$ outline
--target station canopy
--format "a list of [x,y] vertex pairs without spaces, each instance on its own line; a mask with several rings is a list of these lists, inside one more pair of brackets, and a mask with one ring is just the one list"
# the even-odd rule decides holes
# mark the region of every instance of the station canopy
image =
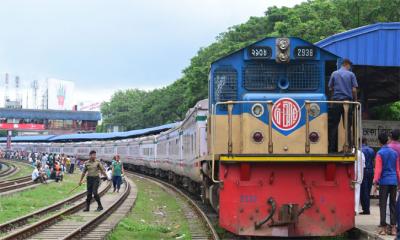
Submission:
[[94,111],[79,111],[57,110],[50,110],[28,109],[20,109],[0,108],[0,117],[10,119],[23,119],[40,120],[44,119],[53,120],[74,120],[97,121],[101,120],[101,116],[100,112]]
[[[86,133],[76,134],[54,135],[47,135],[25,136],[16,136],[11,138],[11,142],[66,142],[83,141],[106,140],[114,140],[132,138],[154,134],[156,134],[179,126],[180,124],[179,122],[148,128],[142,129],[123,132],[99,133]],[[0,142],[6,142],[7,138],[5,137],[0,138]]]
[[400,22],[391,22],[389,23],[378,23],[361,27],[334,35],[314,44],[341,57],[350,59],[354,63],[353,70],[357,77],[360,89],[360,97],[367,110],[370,107],[400,100]]

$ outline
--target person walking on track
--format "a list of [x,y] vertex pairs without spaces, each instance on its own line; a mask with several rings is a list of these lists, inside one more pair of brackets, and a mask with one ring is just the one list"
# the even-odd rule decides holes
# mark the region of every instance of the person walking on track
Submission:
[[86,207],[83,211],[89,211],[90,209],[90,203],[93,195],[98,205],[97,211],[99,211],[103,210],[103,207],[100,200],[100,196],[98,194],[98,189],[100,182],[99,171],[105,176],[107,176],[103,167],[100,162],[96,159],[96,151],[92,150],[89,154],[89,159],[85,164],[85,166],[80,180],[79,185],[81,185],[86,174],[87,174],[87,192]]
[[115,161],[112,164],[112,176],[114,191],[115,193],[115,191],[119,192],[122,181],[122,176],[124,173],[123,165],[122,164],[120,160],[120,156],[118,155],[117,154],[114,158]]

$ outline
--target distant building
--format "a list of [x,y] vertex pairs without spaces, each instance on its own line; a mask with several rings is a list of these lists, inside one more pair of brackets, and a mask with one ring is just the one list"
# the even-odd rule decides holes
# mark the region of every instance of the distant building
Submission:
[[98,123],[101,119],[101,112],[89,111],[52,110],[23,109],[7,108],[0,108],[0,130],[9,130],[18,131],[19,135],[46,134],[62,134],[86,132],[94,132]]

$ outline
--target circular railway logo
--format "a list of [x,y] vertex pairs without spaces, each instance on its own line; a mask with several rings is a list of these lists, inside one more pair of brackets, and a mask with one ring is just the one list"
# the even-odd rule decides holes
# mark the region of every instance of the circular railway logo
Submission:
[[299,106],[296,101],[290,98],[281,98],[275,102],[272,108],[272,120],[274,124],[278,129],[286,131],[290,130],[296,127],[298,124],[300,120],[301,116],[301,111]]

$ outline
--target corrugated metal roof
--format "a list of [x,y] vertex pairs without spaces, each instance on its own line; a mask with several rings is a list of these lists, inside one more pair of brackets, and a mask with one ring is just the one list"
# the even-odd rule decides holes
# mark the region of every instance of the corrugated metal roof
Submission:
[[400,66],[400,22],[391,22],[389,23],[378,23],[361,27],[337,34],[336,34],[316,43],[316,45],[343,58],[348,58],[356,65],[387,66]]
[[[12,142],[45,142],[51,139],[55,135],[36,135],[34,136],[18,136],[12,137]],[[3,139],[6,141],[6,138]]]
[[38,119],[61,120],[80,120],[97,121],[101,120],[101,116],[100,112],[92,111],[77,111],[55,110],[49,110],[27,109],[16,109],[0,108],[0,116],[3,118],[29,119],[34,119],[34,120]]
[[172,128],[174,128],[180,125],[180,122],[176,123],[173,123],[150,128],[135,130],[124,132],[120,132],[119,135],[120,138],[126,138],[138,136],[151,134],[154,133],[159,133],[159,132],[168,130]]
[[160,126],[143,129],[135,130],[124,132],[101,133],[74,134],[61,135],[53,137],[54,138],[49,139],[50,142],[57,141],[77,141],[100,140],[113,139],[132,138],[134,137],[158,133],[162,131],[165,131],[172,128],[180,124],[178,123],[171,123],[173,124],[168,124]]

